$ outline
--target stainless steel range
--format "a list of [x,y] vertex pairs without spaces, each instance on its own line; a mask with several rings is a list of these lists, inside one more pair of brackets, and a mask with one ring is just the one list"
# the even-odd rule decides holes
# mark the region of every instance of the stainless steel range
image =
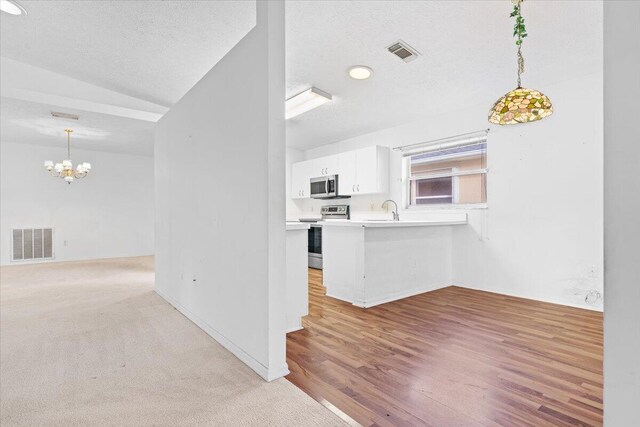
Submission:
[[321,218],[300,218],[300,221],[310,223],[310,228],[308,232],[308,266],[312,268],[322,269],[322,226],[317,222],[328,219],[350,219],[350,212],[349,205],[328,205],[321,207]]

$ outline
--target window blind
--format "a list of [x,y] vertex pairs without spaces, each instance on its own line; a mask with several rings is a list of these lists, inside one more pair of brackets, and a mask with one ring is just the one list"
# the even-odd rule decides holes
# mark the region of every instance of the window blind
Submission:
[[458,148],[486,143],[489,129],[478,131],[440,139],[403,146],[395,147],[394,150],[402,151],[402,157],[408,157],[431,152]]

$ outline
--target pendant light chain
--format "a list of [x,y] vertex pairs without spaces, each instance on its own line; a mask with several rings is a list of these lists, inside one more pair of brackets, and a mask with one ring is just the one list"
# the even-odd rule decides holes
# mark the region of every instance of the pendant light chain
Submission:
[[524,20],[521,15],[521,7],[523,0],[512,0],[514,5],[514,9],[511,16],[516,18],[516,22],[514,26],[514,36],[517,36],[516,45],[518,46],[517,53],[518,72],[517,81],[517,87],[521,89],[521,75],[525,72],[524,65],[524,60],[521,49],[523,40],[527,35]]
[[67,134],[68,139],[67,144],[67,153],[68,151],[67,158],[69,160],[71,160],[70,151],[70,136],[71,130],[69,129],[65,129],[65,131]]
[[521,82],[521,76],[524,72],[525,71],[524,66],[524,59],[521,52],[521,46],[518,46],[517,55],[518,68],[517,87],[520,88],[522,87]]
[[522,45],[523,41],[527,36],[525,21],[521,14],[521,9],[522,3],[526,0],[512,0],[513,8],[510,17],[515,19],[515,23],[513,29],[513,37],[516,37],[515,43],[517,47],[517,88],[505,94],[496,101],[489,112],[488,120],[491,123],[502,125],[514,124],[531,122],[540,120],[553,114],[553,107],[549,98],[539,91],[522,87],[521,77],[525,70],[525,65],[522,53]]

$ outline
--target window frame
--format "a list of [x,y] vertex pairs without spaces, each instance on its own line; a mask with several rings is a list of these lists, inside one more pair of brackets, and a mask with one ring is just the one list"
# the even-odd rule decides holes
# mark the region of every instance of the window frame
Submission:
[[[416,205],[411,204],[411,156],[401,157],[402,167],[402,211],[410,212],[415,211],[441,210],[470,209],[488,209],[489,168],[488,167],[466,171],[456,171],[457,168],[452,168],[452,173],[442,174],[424,174],[424,178],[452,177],[452,200],[457,200],[459,195],[458,186],[458,176],[484,174],[485,176],[485,184],[486,200],[482,203],[461,204],[451,203]],[[488,164],[488,145],[485,141],[485,150]]]

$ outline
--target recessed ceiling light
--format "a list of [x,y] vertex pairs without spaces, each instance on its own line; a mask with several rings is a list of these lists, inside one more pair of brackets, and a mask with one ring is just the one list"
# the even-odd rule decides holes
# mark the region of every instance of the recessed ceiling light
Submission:
[[0,0],[0,10],[9,14],[13,15],[17,15],[26,14],[26,10],[16,2],[12,0]]
[[332,95],[314,87],[308,89],[286,100],[285,107],[286,107],[285,118],[288,119],[304,113],[320,106],[332,100]]
[[348,69],[348,73],[351,78],[358,80],[364,80],[369,78],[373,75],[373,71],[370,67],[359,65],[357,66],[353,66]]

